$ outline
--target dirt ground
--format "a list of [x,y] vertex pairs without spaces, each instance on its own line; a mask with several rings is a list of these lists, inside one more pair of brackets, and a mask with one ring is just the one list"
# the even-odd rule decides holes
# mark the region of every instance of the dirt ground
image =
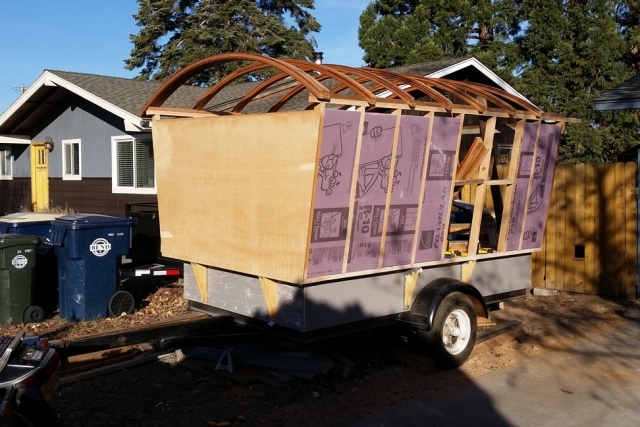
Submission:
[[[231,379],[234,374],[199,375],[186,368],[173,357],[62,386],[52,402],[66,426],[175,426],[179,425],[210,426],[242,425],[247,426],[311,426],[346,425],[413,398],[446,391],[451,385],[472,380],[488,372],[506,367],[551,350],[563,348],[578,339],[614,328],[628,321],[622,314],[626,307],[640,307],[638,301],[565,293],[553,296],[529,296],[504,303],[503,309],[492,312],[492,318],[499,324],[515,320],[523,322],[521,327],[478,345],[469,360],[460,369],[427,374],[399,364],[390,354],[394,348],[406,351],[402,340],[386,331],[361,334],[324,343],[356,363],[356,367],[347,378],[330,374],[319,376],[312,381],[298,380],[280,386],[277,381],[261,382],[243,387]],[[123,328],[127,325],[138,325],[154,319],[183,315],[189,311],[181,298],[180,283],[164,284],[151,292],[139,312],[115,319],[70,324],[54,319],[31,328],[29,332],[56,338],[71,337]],[[0,327],[0,335],[13,333],[16,327]]]

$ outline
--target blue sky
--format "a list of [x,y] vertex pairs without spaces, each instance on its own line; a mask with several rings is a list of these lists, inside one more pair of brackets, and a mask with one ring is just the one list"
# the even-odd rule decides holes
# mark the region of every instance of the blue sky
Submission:
[[[135,77],[138,73],[124,69],[124,60],[129,57],[132,46],[128,36],[139,31],[132,16],[137,12],[137,2],[133,0],[109,0],[105,1],[85,0],[1,0],[0,5],[0,113],[4,112],[20,95],[18,88],[22,85],[29,86],[47,69],[90,73],[121,77]],[[311,12],[323,27],[320,33],[314,35],[318,43],[318,50],[324,52],[324,62],[356,66],[363,65],[363,51],[358,47],[357,32],[360,14],[371,0],[316,0],[315,10]]]

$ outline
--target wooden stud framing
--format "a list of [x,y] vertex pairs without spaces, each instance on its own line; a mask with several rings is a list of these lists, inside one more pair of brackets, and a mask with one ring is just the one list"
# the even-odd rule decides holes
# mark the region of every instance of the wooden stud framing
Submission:
[[506,251],[506,247],[509,228],[510,219],[513,207],[512,204],[515,188],[515,181],[520,165],[520,158],[526,121],[521,119],[517,123],[512,147],[511,162],[509,166],[508,179],[512,181],[507,184],[503,201],[503,212],[500,221],[497,251],[502,252]]
[[360,112],[360,118],[358,128],[358,134],[356,142],[356,150],[353,164],[354,164],[351,182],[348,222],[347,227],[347,234],[345,242],[345,249],[343,259],[342,274],[344,275],[347,271],[348,265],[348,261],[350,254],[351,241],[353,233],[352,229],[354,216],[356,213],[353,208],[355,201],[357,184],[358,168],[362,143],[362,137],[365,119],[365,106],[359,106],[355,109]]
[[[468,251],[468,255],[472,256],[477,254],[482,217],[484,210],[483,208],[487,191],[486,182],[478,184],[475,197],[471,228],[469,236]],[[488,180],[490,171],[490,166],[494,134],[496,122],[496,117],[492,117],[487,120],[484,135],[484,143],[487,149],[480,164],[479,175],[479,179]]]
[[387,231],[390,203],[393,190],[393,180],[397,164],[396,157],[399,137],[400,129],[400,122],[402,110],[395,110],[392,114],[396,116],[396,121],[394,133],[391,157],[392,161],[388,179],[387,188],[392,190],[387,191],[385,205],[383,224],[378,263],[378,269],[382,268],[385,249],[385,243]]
[[207,267],[201,264],[191,263],[191,264],[200,294],[203,303],[207,303],[208,299],[208,286],[207,271]]
[[415,265],[415,260],[420,233],[420,221],[422,213],[424,193],[426,184],[426,176],[430,151],[431,141],[434,119],[434,112],[430,112],[425,116],[429,118],[429,128],[427,133],[422,171],[420,179],[420,201],[418,205],[416,228],[413,240],[411,259],[411,265]]

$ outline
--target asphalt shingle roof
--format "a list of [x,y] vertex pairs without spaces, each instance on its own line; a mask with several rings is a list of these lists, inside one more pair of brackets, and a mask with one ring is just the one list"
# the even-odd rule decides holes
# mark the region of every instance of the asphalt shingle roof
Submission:
[[425,62],[406,66],[388,68],[388,70],[393,72],[426,76],[462,62],[470,58],[470,56],[466,57],[460,58],[453,58],[436,61]]
[[596,106],[596,110],[616,109],[635,108],[640,108],[640,74],[636,74],[636,75],[611,89],[604,91],[594,99]]
[[[146,103],[161,86],[162,82],[152,81],[146,81],[83,73],[53,70],[47,70],[52,73],[98,97],[136,116],[140,114],[141,110]],[[259,82],[248,82],[225,86],[210,102],[205,109],[219,111],[230,111],[239,100]],[[207,88],[191,86],[180,86],[162,106],[180,108],[192,108],[197,101],[207,92]],[[275,85],[247,106],[242,112],[255,113],[265,112],[280,99],[286,89],[291,89],[291,83],[284,82]],[[428,62],[407,66],[390,68],[389,71],[414,74],[425,76],[461,62],[468,58],[453,58],[439,61]],[[280,111],[297,110],[307,108],[309,92],[305,89],[288,102]],[[331,87],[337,83],[325,80],[324,84]]]

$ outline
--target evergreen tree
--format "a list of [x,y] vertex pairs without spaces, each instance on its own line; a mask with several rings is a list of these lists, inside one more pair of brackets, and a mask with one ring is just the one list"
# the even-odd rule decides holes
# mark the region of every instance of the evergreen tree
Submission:
[[454,57],[462,57],[473,54],[487,65],[497,70],[507,77],[511,74],[509,66],[513,52],[509,52],[508,34],[516,15],[517,9],[511,0],[375,0],[369,4],[360,17],[359,43],[365,52],[364,60],[370,66],[383,68]]
[[377,67],[387,67],[468,55],[472,54],[544,110],[584,119],[582,124],[568,124],[561,146],[561,160],[567,162],[590,162],[613,161],[619,152],[638,142],[638,126],[640,122],[638,111],[595,111],[593,100],[601,92],[622,82],[640,69],[640,2],[635,0],[373,0],[360,17],[359,39],[367,64]]
[[[130,70],[140,69],[139,79],[163,80],[193,62],[211,55],[227,52],[246,52],[278,57],[310,58],[316,43],[310,33],[319,31],[320,26],[307,9],[313,9],[315,0],[138,0],[139,12],[134,16],[140,29],[139,33],[129,36],[134,46],[129,59],[125,60],[125,67]],[[221,66],[197,76],[189,83],[200,85],[209,85],[239,65],[235,63]],[[287,26],[285,18],[286,13],[296,25]]]
[[516,88],[545,111],[551,111],[583,119],[584,123],[568,125],[560,150],[560,160],[567,162],[597,162],[614,160],[617,153],[635,142],[632,133],[624,128],[637,120],[634,113],[621,111],[617,112],[595,113],[593,99],[600,93],[632,75],[624,57],[628,57],[627,44],[621,35],[616,17],[616,5],[613,0],[521,0],[523,19],[528,23],[526,29],[515,38],[522,61],[519,67],[519,78],[514,81]]

